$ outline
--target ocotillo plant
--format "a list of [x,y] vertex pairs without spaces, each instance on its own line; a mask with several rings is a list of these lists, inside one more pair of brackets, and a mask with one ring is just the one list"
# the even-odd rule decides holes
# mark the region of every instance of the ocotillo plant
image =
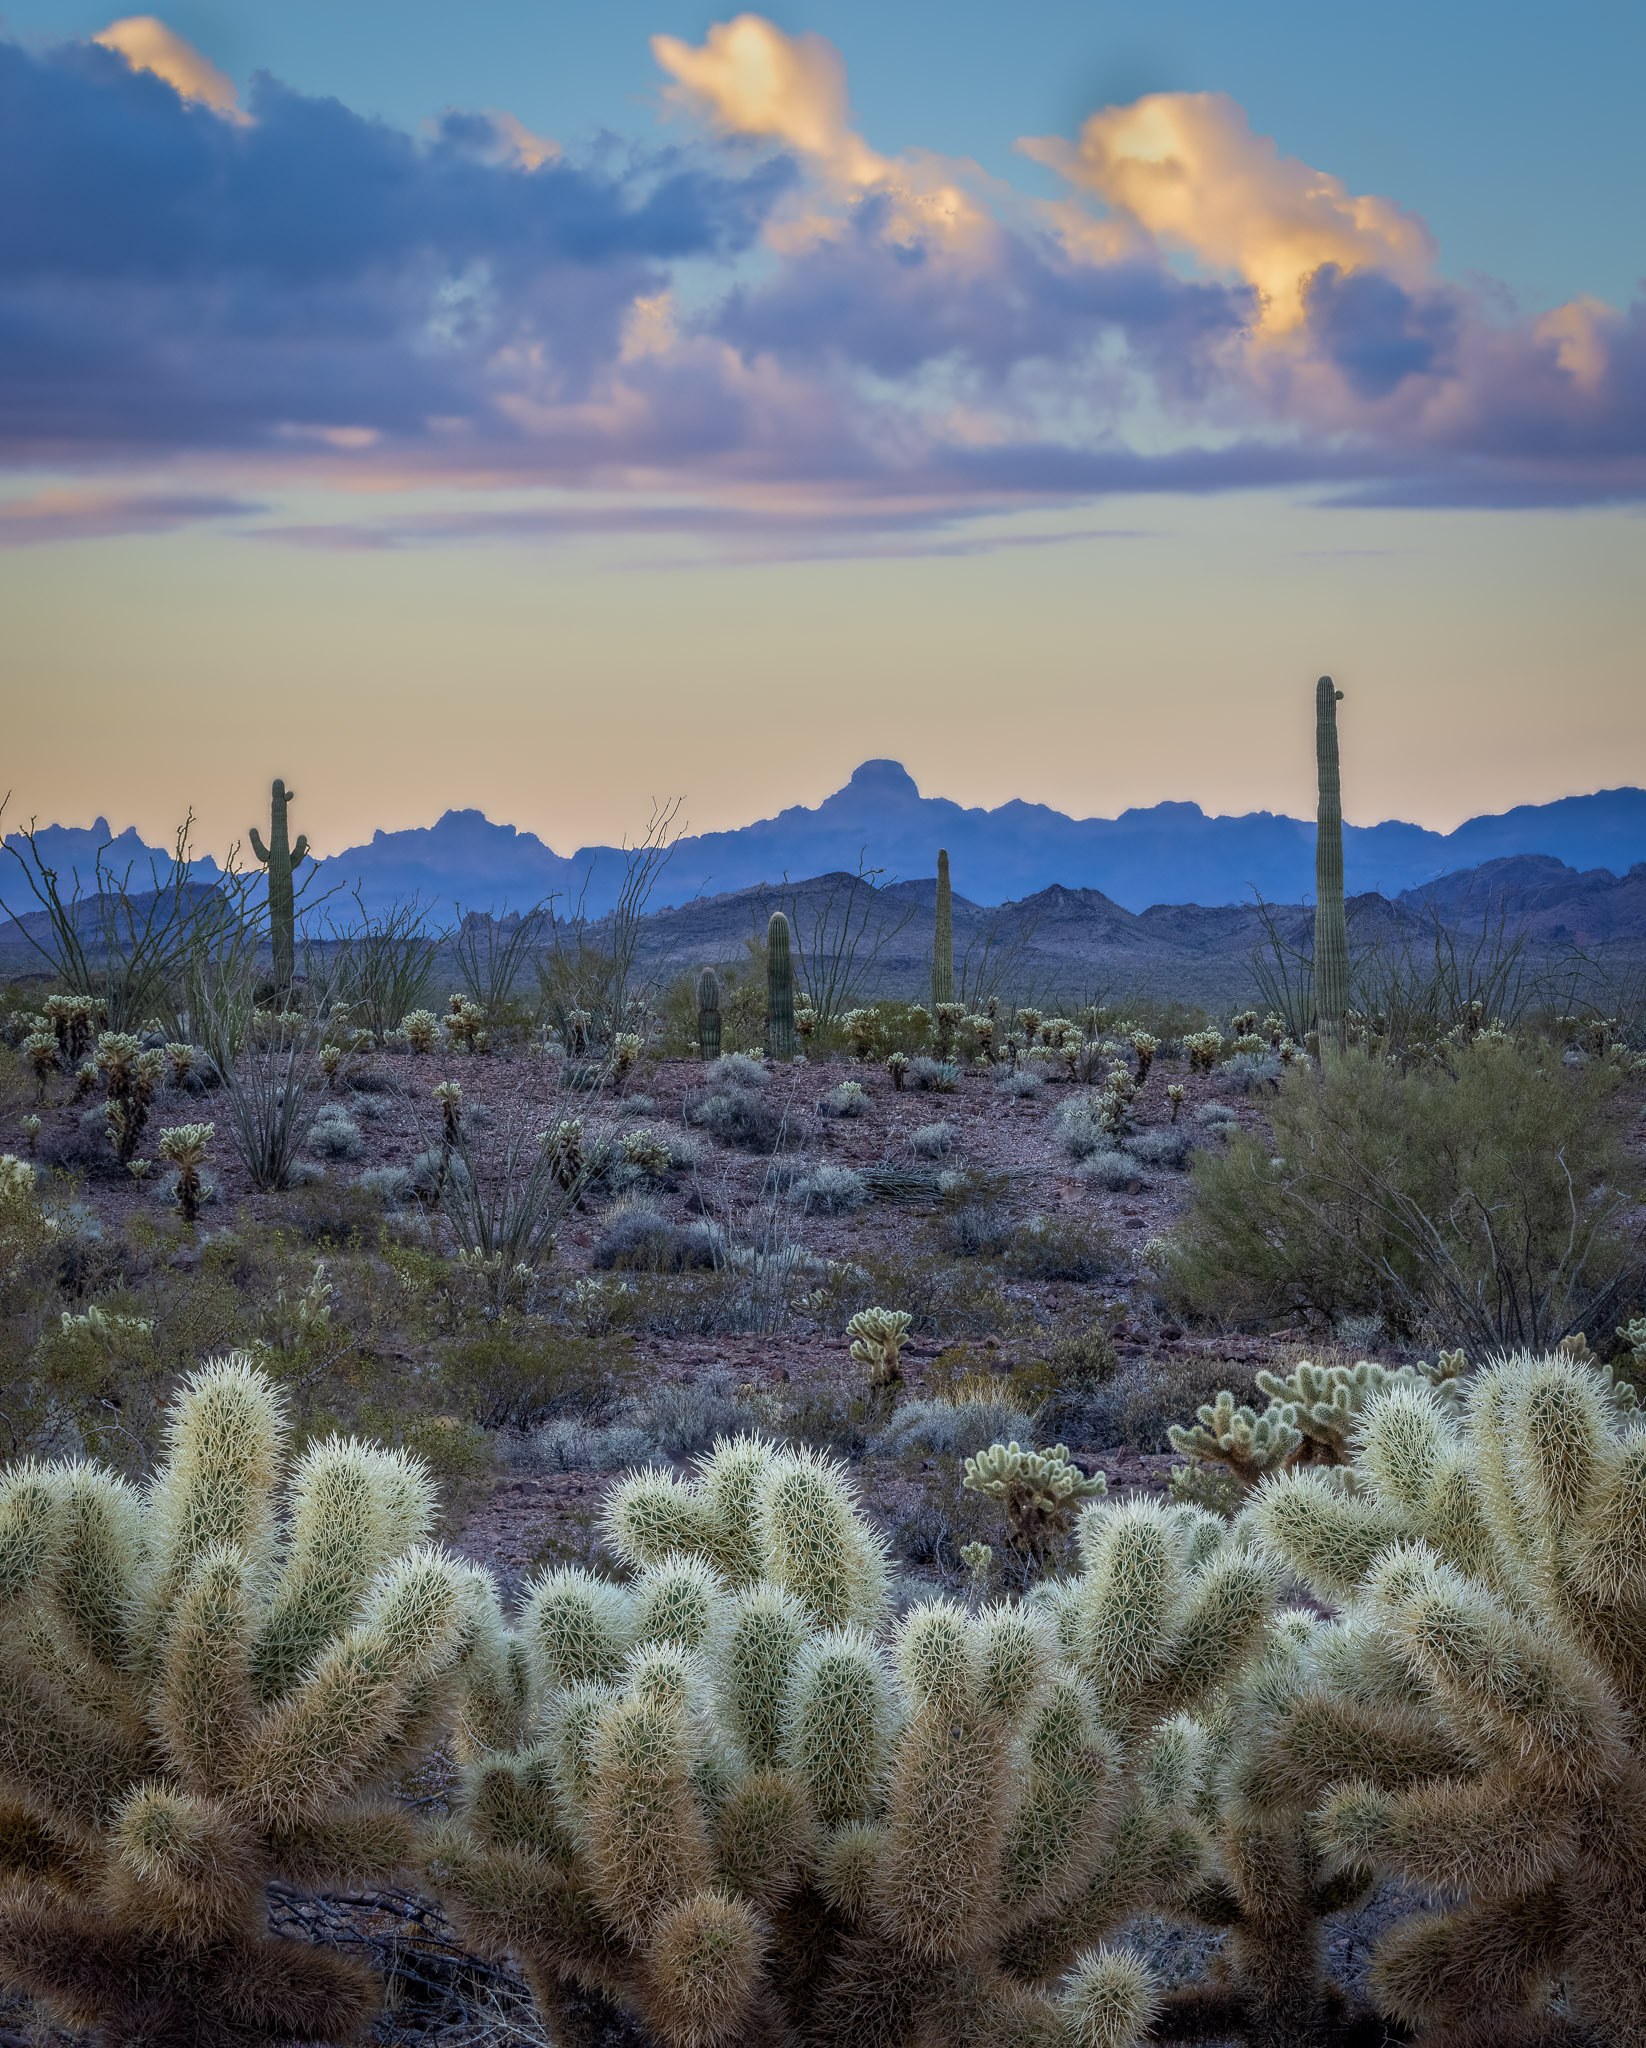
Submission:
[[1348,970],[1339,756],[1335,705],[1342,698],[1328,675],[1318,679],[1316,700],[1318,805],[1316,864],[1316,909],[1313,971],[1318,1028],[1323,1046],[1329,1038],[1341,1041],[1348,991]]
[[932,970],[932,997],[934,1007],[954,1002],[954,980],[952,926],[952,904],[949,857],[947,851],[940,849],[938,855],[933,963]]
[[166,1461],[146,1492],[89,1463],[12,1466],[0,1490],[0,1980],[45,2000],[69,2025],[97,2029],[100,2042],[185,2048],[354,2039],[377,2003],[369,1973],[332,1951],[269,1938],[265,1886],[272,1878],[303,1885],[381,1881],[412,1859],[414,1830],[404,1809],[382,1796],[439,1733],[463,1666],[495,1641],[500,1621],[491,1584],[477,1570],[420,1546],[433,1509],[426,1473],[403,1456],[336,1439],[314,1445],[296,1465],[284,1504],[285,1428],[275,1388],[246,1359],[228,1358],[195,1375],[172,1406]]
[[276,778],[272,784],[270,841],[266,847],[255,825],[250,830],[250,842],[257,859],[266,866],[274,981],[278,991],[290,989],[295,970],[295,899],[292,870],[308,856],[308,842],[303,834],[292,847],[288,835],[288,806],[295,794],[287,791],[282,779]]
[[687,1482],[654,1470],[629,1476],[607,1498],[605,1538],[634,1572],[629,1585],[558,1570],[533,1585],[512,1652],[530,1674],[516,1749],[471,1763],[456,1823],[438,1844],[431,1866],[477,1944],[518,1954],[557,2037],[562,2014],[593,1990],[633,2014],[668,2048],[875,2048],[936,2041],[968,2048],[1124,2048],[1147,2024],[1155,2001],[1140,1964],[1093,1944],[1137,1910],[1181,1897],[1199,1878],[1205,1841],[1190,1813],[1204,1737],[1187,1712],[1218,1695],[1264,1636],[1275,1571],[1205,1514],[1144,1503],[1089,1508],[1080,1525],[1084,1569],[1021,1607],[918,1606],[890,1629],[883,1549],[857,1511],[840,1467],[745,1438],[720,1444]]
[[793,1061],[795,1051],[793,974],[788,920],[780,910],[772,914],[769,922],[767,948],[768,996],[767,1010],[766,1055],[773,1059]]
[[1334,1474],[1294,1472],[1263,1486],[1252,1519],[1297,1576],[1346,1613],[1317,1654],[1318,1683],[1273,1729],[1270,1768],[1306,1778],[1325,1848],[1343,1861],[1366,1861],[1446,1903],[1396,1922],[1380,1943],[1370,1985],[1384,2012],[1426,2041],[1555,2039],[1548,1995],[1560,1984],[1572,2037],[1636,2043],[1646,2040],[1646,1520],[1646,1438],[1608,1376],[1566,1355],[1520,1355],[1477,1373],[1458,1420],[1434,1388],[1395,1385],[1369,1403],[1361,1420],[1352,1491]]
[[718,1058],[721,1051],[720,991],[717,977],[711,968],[704,968],[699,976],[696,989],[699,1049],[702,1060],[706,1063]]

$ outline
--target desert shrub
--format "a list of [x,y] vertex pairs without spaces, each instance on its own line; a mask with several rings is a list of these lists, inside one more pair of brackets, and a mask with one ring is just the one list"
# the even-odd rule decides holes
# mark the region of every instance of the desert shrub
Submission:
[[525,1431],[554,1416],[605,1407],[629,1376],[626,1353],[606,1341],[562,1334],[544,1327],[526,1327],[453,1340],[437,1348],[437,1387],[483,1428]]
[[1087,1283],[1101,1279],[1119,1264],[1113,1238],[1099,1226],[1071,1217],[1037,1216],[1015,1227],[1003,1255],[1008,1269],[1021,1278],[1038,1281]]
[[1086,1186],[1112,1192],[1120,1192],[1136,1184],[1147,1185],[1149,1176],[1138,1159],[1128,1152],[1112,1149],[1094,1151],[1081,1160],[1074,1172],[1074,1178]]
[[1058,1110],[1052,1124],[1055,1140],[1066,1155],[1075,1160],[1084,1160],[1095,1153],[1116,1148],[1123,1120],[1111,1097],[1101,1093],[1082,1096],[1066,1103]]
[[780,1110],[757,1091],[744,1086],[721,1088],[687,1098],[683,1109],[688,1122],[709,1131],[721,1143],[755,1153],[769,1153],[779,1149],[785,1124]]
[[1201,1104],[1194,1112],[1197,1122],[1216,1132],[1238,1123],[1238,1113],[1232,1104],[1214,1099]]
[[851,1213],[862,1207],[869,1197],[863,1174],[847,1166],[824,1162],[791,1182],[789,1200],[808,1210],[830,1215]]
[[1158,1454],[1173,1450],[1169,1431],[1236,1380],[1242,1400],[1256,1393],[1250,1368],[1188,1354],[1173,1354],[1157,1359],[1138,1357],[1122,1361],[1112,1376],[1092,1387],[1067,1390],[1047,1411],[1046,1426],[1074,1445],[1102,1450],[1121,1446]]
[[767,1086],[770,1076],[763,1062],[744,1053],[733,1052],[724,1054],[709,1064],[705,1071],[705,1077],[711,1089],[761,1089]]
[[657,1447],[651,1432],[633,1422],[599,1426],[576,1418],[564,1417],[549,1421],[519,1440],[511,1449],[511,1464],[524,1471],[550,1473],[580,1471],[608,1472],[645,1464]]
[[356,1177],[355,1187],[374,1197],[387,1209],[401,1208],[415,1197],[411,1173],[406,1168],[395,1166],[384,1166],[365,1170]]
[[998,1092],[1007,1098],[1031,1100],[1038,1098],[1043,1092],[1045,1084],[1041,1074],[1029,1069],[1017,1068],[998,1072],[995,1084]]
[[1163,1125],[1136,1132],[1122,1140],[1122,1149],[1135,1159],[1151,1166],[1180,1170],[1186,1165],[1194,1144],[1190,1134],[1180,1126]]
[[309,1185],[290,1187],[268,1206],[269,1220],[301,1242],[314,1245],[365,1246],[375,1243],[383,1225],[381,1201],[368,1190],[333,1179],[319,1178]]
[[1483,1042],[1454,1050],[1451,1065],[1400,1068],[1352,1052],[1324,1070],[1289,1073],[1273,1109],[1273,1148],[1247,1133],[1233,1133],[1225,1152],[1197,1154],[1193,1169],[1195,1200],[1160,1274],[1164,1299],[1192,1312],[1232,1317],[1378,1315],[1402,1340],[1424,1335],[1472,1349],[1550,1343],[1577,1329],[1607,1330],[1641,1283],[1638,1247],[1624,1214],[1639,1182],[1617,1116],[1633,1089],[1627,1076],[1603,1061],[1572,1069],[1545,1045]]
[[906,1073],[906,1084],[922,1090],[946,1094],[956,1092],[959,1084],[959,1069],[952,1061],[935,1059],[921,1054],[911,1059]]
[[1277,1087],[1284,1071],[1281,1059],[1267,1052],[1239,1052],[1222,1064],[1219,1074],[1224,1084],[1241,1093],[1250,1093]]
[[1102,1384],[1113,1377],[1120,1364],[1112,1333],[1117,1310],[1095,1315],[1059,1315],[1039,1352],[1060,1390],[1077,1391]]
[[713,1267],[725,1258],[724,1231],[707,1219],[695,1219],[683,1224],[664,1217],[654,1206],[640,1198],[624,1198],[607,1211],[590,1262],[595,1269],[670,1273],[693,1267]]
[[874,1455],[898,1459],[912,1452],[962,1458],[995,1442],[1016,1441],[1026,1445],[1036,1439],[1035,1419],[1005,1398],[956,1400],[913,1400],[900,1405],[870,1447]]
[[692,1458],[711,1449],[716,1441],[748,1434],[756,1421],[748,1407],[737,1397],[734,1381],[725,1373],[711,1373],[698,1382],[659,1384],[642,1399],[630,1405],[629,1414],[671,1458]]
[[928,1157],[944,1157],[953,1149],[955,1138],[954,1127],[944,1119],[934,1123],[919,1127],[911,1134],[909,1141],[912,1150],[920,1155]]
[[819,1113],[825,1117],[853,1119],[863,1116],[870,1106],[872,1098],[864,1087],[856,1081],[849,1080],[840,1084],[822,1097],[818,1104]]
[[635,1120],[653,1115],[656,1107],[654,1099],[641,1092],[621,1098],[616,1108],[616,1115],[622,1120]]
[[1012,1223],[1002,1203],[986,1199],[960,1201],[941,1215],[935,1226],[936,1239],[950,1255],[959,1258],[977,1258],[997,1256],[1006,1250],[1012,1239]]
[[340,1161],[352,1161],[361,1157],[365,1149],[363,1136],[357,1123],[341,1109],[333,1105],[326,1105],[318,1114],[308,1133],[307,1149],[323,1158]]

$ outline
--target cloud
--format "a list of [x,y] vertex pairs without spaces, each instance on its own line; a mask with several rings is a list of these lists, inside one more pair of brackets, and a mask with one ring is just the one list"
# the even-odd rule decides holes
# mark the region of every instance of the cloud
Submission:
[[122,54],[134,70],[151,72],[172,85],[183,98],[202,103],[229,120],[244,121],[233,82],[197,50],[152,14],[120,18],[93,38],[93,42]]
[[1422,282],[1432,270],[1436,247],[1423,223],[1383,197],[1351,195],[1340,179],[1281,154],[1275,140],[1254,133],[1242,108],[1220,93],[1160,93],[1091,114],[1074,145],[1060,138],[1025,138],[1017,146],[1124,215],[1148,236],[1169,247],[1187,250],[1214,270],[1235,273],[1259,294],[1259,330],[1272,338],[1303,323],[1308,280],[1328,263],[1344,273],[1371,267],[1405,283]]
[[0,498],[0,549],[79,539],[163,533],[202,521],[246,518],[265,509],[260,504],[220,494],[175,491],[123,492],[56,487],[13,498]]
[[[98,41],[0,52],[0,467],[117,478],[104,501],[16,514],[15,536],[157,530],[154,521],[214,517],[296,481],[339,484],[370,512],[257,531],[310,545],[415,545],[479,530],[469,518],[421,532],[381,520],[381,491],[439,485],[479,517],[500,489],[695,503],[698,523],[632,530],[692,532],[720,549],[754,549],[762,519],[790,546],[907,545],[953,522],[1128,493],[1294,488],[1359,502],[1604,503],[1646,497],[1646,305],[1620,313],[1587,298],[1527,317],[1441,276],[1420,220],[1285,155],[1220,95],[1161,95],[1093,114],[1074,141],[1030,145],[1071,179],[1069,195],[1049,206],[940,156],[878,153],[856,131],[839,53],[748,14],[711,28],[701,43],[656,42],[679,121],[662,140],[568,153],[501,113],[454,110],[420,137],[259,76],[239,122],[177,74]],[[497,528],[552,542],[561,524]]]

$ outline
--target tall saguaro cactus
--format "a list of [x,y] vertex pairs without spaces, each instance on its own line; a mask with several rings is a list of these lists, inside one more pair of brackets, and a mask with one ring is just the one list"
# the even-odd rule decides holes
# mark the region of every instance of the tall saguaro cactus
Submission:
[[1318,801],[1314,973],[1318,1029],[1323,1046],[1329,1037],[1341,1042],[1347,999],[1348,970],[1339,756],[1335,705],[1342,698],[1328,675],[1318,679],[1316,696]]
[[932,985],[933,1005],[954,1001],[953,943],[952,938],[952,904],[949,857],[947,851],[940,849],[938,855]]
[[720,1056],[721,1040],[720,990],[717,978],[712,968],[704,967],[698,979],[696,990],[699,1046],[702,1059],[709,1063]]
[[290,987],[295,969],[295,904],[292,872],[308,856],[308,842],[302,834],[293,848],[288,838],[288,806],[294,796],[277,777],[272,784],[270,841],[266,847],[255,825],[249,833],[254,855],[268,868],[268,891],[275,986],[283,990]]
[[768,987],[766,1051],[769,1058],[792,1061],[795,1049],[793,978],[789,925],[785,915],[778,910],[771,915],[768,930]]

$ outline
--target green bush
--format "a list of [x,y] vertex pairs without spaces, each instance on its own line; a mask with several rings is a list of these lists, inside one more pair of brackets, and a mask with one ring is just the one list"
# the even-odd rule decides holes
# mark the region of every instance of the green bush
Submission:
[[1197,1154],[1192,1171],[1195,1199],[1189,1219],[1158,1260],[1163,1298],[1183,1312],[1239,1323],[1309,1316],[1378,1315],[1397,1338],[1434,1337],[1467,1346],[1547,1345],[1580,1328],[1608,1330],[1639,1285],[1641,1261],[1622,1220],[1640,1181],[1623,1143],[1622,1096],[1634,1087],[1619,1069],[1601,1060],[1570,1067],[1546,1044],[1485,1038],[1451,1052],[1448,1063],[1409,1070],[1353,1052],[1332,1060],[1324,1072],[1291,1070],[1272,1106],[1272,1146],[1247,1131],[1232,1133],[1226,1150]]

